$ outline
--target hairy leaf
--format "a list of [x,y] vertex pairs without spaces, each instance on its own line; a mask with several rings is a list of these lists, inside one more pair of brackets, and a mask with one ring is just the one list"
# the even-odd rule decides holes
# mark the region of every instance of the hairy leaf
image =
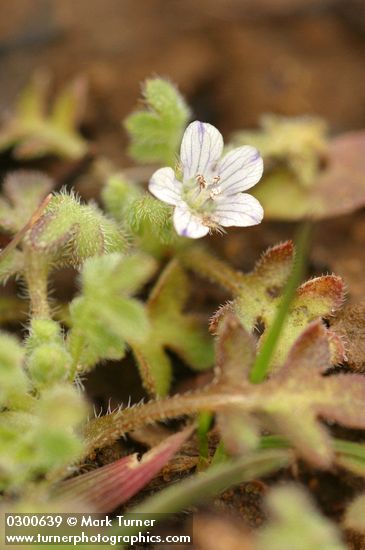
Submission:
[[255,196],[263,205],[267,219],[286,220],[294,221],[307,218],[320,220],[350,213],[364,206],[365,202],[364,181],[363,173],[364,169],[365,135],[364,131],[351,134],[345,134],[333,139],[330,143],[328,156],[327,167],[317,175],[312,186],[308,188],[302,187],[289,172],[279,168],[271,173],[269,171],[253,192]]
[[14,249],[8,254],[3,258],[0,257],[0,283],[5,284],[10,277],[18,274],[22,272],[24,268],[24,263],[23,254],[18,250]]
[[97,255],[122,251],[126,249],[126,239],[120,227],[113,221],[109,219],[93,204],[81,204],[75,195],[62,192],[55,195],[50,202],[44,214],[33,225],[27,234],[26,239],[27,245],[36,253],[41,254],[58,265],[80,265],[86,258]]
[[[246,274],[232,270],[224,263],[214,258],[200,249],[193,250],[181,255],[183,263],[204,276],[216,281],[231,291],[234,297],[233,301],[219,310],[212,320],[211,329],[214,331],[221,315],[228,310],[234,311],[247,331],[252,333],[258,324],[263,326],[263,330],[259,338],[259,349],[266,336],[268,327],[273,323],[282,296],[282,292],[290,274],[294,259],[294,249],[292,241],[288,241],[268,249],[257,263],[253,271]],[[271,368],[276,368],[283,363],[291,346],[299,335],[310,322],[318,318],[327,318],[331,316],[341,307],[344,300],[344,284],[341,278],[334,275],[325,275],[308,281],[299,287],[292,302],[272,360]],[[331,331],[327,331],[331,347],[331,355],[333,363],[339,363],[344,359],[345,353],[344,345],[340,337]]]
[[[318,421],[318,416],[351,427],[365,427],[365,415],[361,413],[361,403],[365,396],[365,382],[361,377],[349,375],[322,376],[330,366],[330,350],[325,328],[319,320],[311,323],[294,344],[283,367],[267,381],[259,386],[258,391],[261,395],[260,402],[256,407],[261,411],[264,424],[275,431],[287,436],[305,458],[319,465],[327,466],[333,458],[333,447],[328,433]],[[236,360],[238,370],[241,357],[233,351],[232,338],[237,338],[223,320],[220,336],[220,342],[224,349],[231,349],[231,365]],[[252,394],[246,380],[242,384],[242,390]],[[244,375],[247,371],[247,364],[243,365]]]
[[16,407],[27,392],[29,385],[27,378],[23,369],[24,351],[20,343],[14,336],[4,333],[0,333],[0,406],[11,408]]
[[179,144],[184,130],[190,115],[189,109],[184,100],[175,87],[167,81],[160,78],[146,80],[143,89],[143,96],[147,109],[134,112],[126,119],[124,124],[131,138],[130,154],[136,161],[147,163],[152,162],[173,165]]
[[265,160],[265,175],[252,192],[263,205],[266,219],[300,220],[305,218],[316,219],[328,218],[349,213],[365,205],[364,181],[365,157],[365,132],[348,132],[331,139],[327,135],[326,123],[321,119],[308,117],[290,118],[270,115],[263,117],[261,130],[254,132],[240,132],[234,137],[233,144],[237,146],[248,143],[257,147]]
[[30,326],[29,335],[26,341],[26,348],[28,352],[27,361],[27,368],[34,386],[39,389],[46,388],[65,380],[68,376],[72,361],[71,357],[66,349],[63,336],[59,325],[56,321],[43,319],[32,319]]
[[299,186],[309,187],[313,185],[315,176],[319,173],[321,161],[327,151],[327,128],[324,119],[312,117],[283,117],[269,114],[262,117],[260,131],[242,131],[235,134],[232,140],[235,146],[250,144],[257,148],[265,159],[265,171],[278,165],[284,165],[296,179]]
[[158,258],[169,256],[175,250],[188,247],[187,239],[179,238],[173,227],[172,220],[173,209],[169,206],[156,199],[149,194],[143,192],[141,188],[132,181],[128,181],[124,174],[112,174],[107,180],[102,192],[102,198],[107,211],[123,226],[129,235],[133,236],[134,240],[142,250]]
[[144,308],[140,302],[128,296],[136,292],[152,275],[156,267],[155,263],[152,258],[141,254],[125,257],[119,254],[115,253],[89,259],[85,262],[82,272],[82,294],[73,300],[70,307],[72,329],[69,335],[69,347],[74,360],[78,365],[78,370],[82,371],[92,366],[101,358],[117,359],[124,355],[126,341],[138,342],[145,340],[149,327],[149,320]]
[[[82,398],[76,390],[69,385],[59,384],[57,386],[44,390],[37,400],[33,398],[28,411],[22,410],[4,411],[0,416],[0,444],[1,448],[0,465],[0,488],[6,490],[24,488],[24,484],[31,482],[46,474],[51,476],[61,468],[63,469],[79,458],[82,452],[82,440],[77,431],[79,424],[85,421],[86,407]],[[23,395],[19,402],[23,404],[31,399],[29,395]]]
[[[252,415],[246,414],[234,407],[228,408],[222,413],[217,413],[217,427],[220,433],[224,449],[230,455],[242,455],[249,450],[257,448],[260,440],[260,434],[259,425]],[[213,459],[217,459],[215,455]]]
[[149,195],[145,194],[134,200],[130,205],[126,218],[128,226],[133,233],[140,236],[145,242],[148,234],[153,235],[155,239],[163,244],[169,244],[175,241],[175,233],[172,226],[172,212],[171,207],[157,200]]
[[20,94],[11,117],[5,121],[0,131],[0,149],[4,150],[13,147],[13,154],[18,159],[29,159],[42,157],[51,154],[74,159],[83,156],[87,151],[87,144],[77,131],[85,95],[85,83],[83,79],[77,79],[62,90],[55,99],[50,109],[47,109],[47,98],[49,86],[49,78],[44,74],[38,73],[26,89]]
[[189,365],[194,369],[201,370],[211,367],[214,361],[213,348],[211,340],[197,315],[183,313],[189,294],[189,286],[187,276],[177,261],[172,261],[166,268],[150,295],[146,306],[150,322],[151,330],[146,340],[141,343],[130,341],[134,353],[138,362],[142,378],[146,388],[153,395],[165,395],[170,387],[172,375],[172,368],[166,349],[173,351]]
[[365,372],[365,303],[360,303],[356,304],[348,304],[335,318],[330,320],[330,324],[331,330],[343,340],[346,350],[346,365],[355,371],[361,372]]
[[[247,332],[227,314],[218,325],[218,357],[225,357],[217,372],[214,383],[201,390],[150,403],[93,420],[87,427],[86,434],[89,450],[105,445],[127,431],[158,420],[204,411],[217,413],[218,425],[227,431],[228,442],[235,438],[237,450],[250,446],[259,440],[255,437],[257,422],[263,427],[288,438],[299,454],[307,460],[319,467],[328,467],[335,458],[335,449],[329,433],[320,419],[338,423],[351,428],[365,428],[365,416],[363,404],[365,397],[365,381],[362,376],[347,374],[327,375],[326,371],[331,366],[329,346],[325,326],[319,321],[312,322],[297,340],[282,368],[261,384],[252,384],[248,377],[249,366],[247,352],[242,355],[242,345],[235,345],[241,338],[245,343],[249,342]],[[238,415],[241,415],[243,427],[239,432]],[[227,376],[224,371],[226,364],[228,369]]]

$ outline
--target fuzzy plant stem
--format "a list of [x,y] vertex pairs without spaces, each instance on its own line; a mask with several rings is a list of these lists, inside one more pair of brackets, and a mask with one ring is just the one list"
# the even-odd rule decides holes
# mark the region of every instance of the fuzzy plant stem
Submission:
[[33,250],[26,246],[25,251],[25,278],[28,290],[31,306],[31,314],[33,318],[44,319],[49,319],[51,316],[48,298],[48,285],[49,265],[39,254],[35,254]]
[[[31,315],[37,318],[50,318],[50,311],[48,301],[48,279],[49,267],[40,254],[36,255],[29,246],[24,245],[25,267],[25,278],[31,303]],[[52,198],[52,194],[48,194],[44,199],[32,216],[22,229],[18,231],[6,248],[0,252],[0,259],[4,259],[12,250],[14,250],[24,237],[29,229],[34,225],[41,216]]]
[[238,292],[242,284],[242,281],[240,273],[229,267],[225,262],[218,259],[199,246],[188,248],[188,250],[179,253],[179,258],[182,264],[187,268],[193,271],[199,275],[211,281],[219,284],[234,294]]
[[205,391],[194,392],[184,395],[177,395],[173,397],[151,401],[141,406],[130,407],[111,414],[92,419],[86,426],[83,434],[86,442],[85,451],[85,457],[96,449],[111,444],[127,432],[158,421],[162,421],[168,418],[176,418],[201,412],[214,412],[224,409],[230,405],[240,406],[244,410],[250,410],[260,401],[260,394],[253,392],[249,395],[230,391],[225,392],[213,386]]

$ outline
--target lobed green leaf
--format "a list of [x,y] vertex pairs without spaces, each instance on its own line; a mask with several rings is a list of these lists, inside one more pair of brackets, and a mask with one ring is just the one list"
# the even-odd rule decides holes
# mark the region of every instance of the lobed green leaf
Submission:
[[190,111],[184,100],[175,87],[169,82],[160,78],[147,79],[143,87],[143,96],[147,109],[134,112],[125,120],[124,124],[131,138],[130,154],[135,160],[145,163],[155,162],[170,165],[174,164],[178,147],[181,141],[182,135],[190,115]]
[[177,261],[172,261],[165,269],[149,297],[146,306],[151,329],[145,340],[141,343],[130,340],[131,346],[137,360],[145,387],[153,395],[166,395],[170,387],[172,379],[172,369],[167,350],[173,351],[190,366],[197,370],[204,370],[212,366],[214,359],[212,342],[197,315],[182,313],[190,293],[188,278]]
[[38,73],[27,87],[22,91],[16,104],[12,116],[3,125],[0,131],[0,149],[5,150],[13,147],[13,155],[19,160],[38,158],[50,155],[54,155],[74,159],[82,157],[88,150],[87,143],[79,134],[77,130],[85,97],[85,81],[80,78],[75,80],[64,88],[56,98],[50,110],[46,109],[49,80],[46,75]]

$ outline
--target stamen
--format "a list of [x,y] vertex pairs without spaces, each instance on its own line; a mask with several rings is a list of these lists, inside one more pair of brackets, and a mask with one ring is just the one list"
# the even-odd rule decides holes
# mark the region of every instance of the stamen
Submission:
[[222,191],[221,187],[217,186],[219,187],[213,188],[210,192],[210,198],[213,199],[213,197],[219,195]]
[[203,175],[198,174],[196,177],[197,182],[199,185],[201,189],[205,189],[207,187],[207,183]]

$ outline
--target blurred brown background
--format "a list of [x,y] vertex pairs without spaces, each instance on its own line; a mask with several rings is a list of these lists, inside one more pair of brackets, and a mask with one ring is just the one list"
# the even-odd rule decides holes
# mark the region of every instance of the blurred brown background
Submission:
[[311,113],[326,116],[334,131],[365,126],[365,2],[361,0],[199,0],[18,0],[1,0],[0,8],[0,110],[8,109],[13,103],[14,97],[37,67],[52,68],[56,86],[79,73],[86,74],[90,83],[90,93],[86,124],[90,137],[98,143],[102,151],[116,158],[121,155],[125,139],[120,127],[120,121],[134,106],[138,97],[141,79],[156,74],[170,77],[188,96],[197,117],[217,124],[225,132],[244,127],[255,125],[263,112],[290,114]]

